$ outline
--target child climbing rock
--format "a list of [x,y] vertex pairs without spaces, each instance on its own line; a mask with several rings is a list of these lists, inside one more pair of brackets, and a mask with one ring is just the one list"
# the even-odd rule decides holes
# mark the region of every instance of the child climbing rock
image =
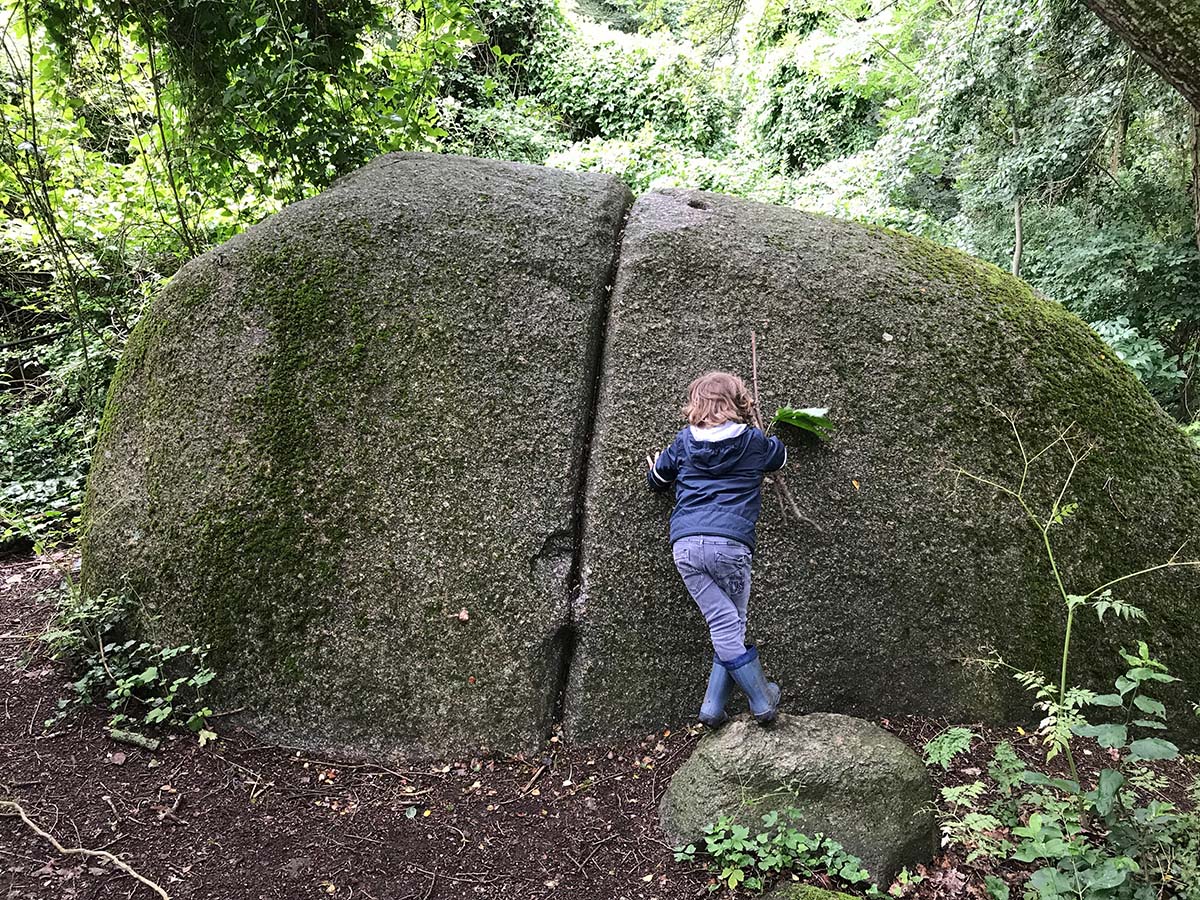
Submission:
[[750,394],[740,377],[726,372],[709,372],[692,381],[683,413],[688,423],[669,446],[653,458],[647,455],[649,487],[660,492],[674,484],[676,501],[669,525],[674,562],[686,586],[708,624],[715,655],[699,719],[713,728],[727,720],[725,708],[734,681],[747,696],[753,715],[764,724],[776,718],[781,689],[765,678],[756,647],[744,644],[755,528],[761,507],[762,474],[782,468],[788,455],[782,441],[748,425],[753,418]]

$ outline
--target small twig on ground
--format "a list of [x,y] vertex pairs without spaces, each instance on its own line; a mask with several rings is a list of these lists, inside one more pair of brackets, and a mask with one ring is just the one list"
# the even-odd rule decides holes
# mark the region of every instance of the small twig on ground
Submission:
[[542,764],[535,772],[528,782],[521,791],[522,795],[527,794],[536,782],[545,771],[547,767]]
[[206,718],[211,719],[235,715],[245,711],[247,707],[243,706],[229,710],[222,710],[211,713],[206,716]]
[[[775,489],[778,499],[785,512],[789,511],[799,521],[808,525],[819,533],[824,533],[822,528],[813,520],[802,513],[792,494],[784,476],[781,472],[776,472],[769,477]],[[752,414],[754,419],[754,425],[765,434],[766,430],[760,408],[757,367],[756,332],[751,331],[751,347],[753,402]]]
[[[100,850],[92,850],[80,847],[74,848],[66,848],[55,838],[32,821],[23,807],[17,802],[10,800],[0,800],[0,815],[19,817],[33,832],[47,841],[62,855],[77,855],[105,860],[154,891],[164,900],[170,900],[168,893],[158,885],[140,874],[113,854]],[[3,812],[6,808],[9,812]]]
[[305,762],[325,768],[341,770],[372,770],[392,776],[406,782],[412,779],[408,776],[423,777],[427,774],[436,774],[438,773],[402,772],[372,763],[343,763],[297,756],[291,758],[296,761]]
[[161,742],[155,738],[148,737],[139,733],[110,727],[108,733],[110,738],[116,742],[128,744],[152,751],[158,750]]

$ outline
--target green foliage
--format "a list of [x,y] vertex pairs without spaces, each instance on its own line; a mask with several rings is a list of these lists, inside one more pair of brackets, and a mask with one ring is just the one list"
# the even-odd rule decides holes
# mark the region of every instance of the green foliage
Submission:
[[712,191],[767,202],[785,203],[797,198],[797,186],[758,161],[739,157],[710,156],[683,146],[666,143],[652,126],[647,126],[631,138],[594,138],[578,142],[548,158],[549,165],[572,170],[605,172],[620,178],[635,192],[664,188],[681,187]]
[[1200,420],[1197,420],[1182,426],[1182,430],[1200,449]]
[[448,150],[481,157],[502,159],[533,164],[544,164],[548,157],[562,149],[568,143],[559,122],[550,112],[531,99],[524,98],[492,106],[481,107],[467,106],[448,98],[442,102],[441,126],[447,131],[446,146]]
[[74,670],[73,697],[59,701],[57,715],[45,723],[50,728],[79,704],[101,703],[111,712],[110,727],[135,728],[158,725],[179,724],[198,734],[201,745],[217,736],[207,727],[212,711],[205,703],[207,688],[215,674],[206,664],[207,648],[189,645],[163,648],[130,636],[133,605],[127,598],[105,595],[89,598],[72,589],[63,594],[54,623],[43,636],[56,658],[66,661]]
[[[1083,707],[1099,709],[1116,721],[1092,725],[1080,714],[1071,735],[1090,738],[1111,751],[1110,765],[1099,770],[1089,787],[1073,779],[1050,776],[1024,766],[1006,742],[999,745],[988,771],[991,785],[981,781],[942,790],[942,829],[948,840],[967,849],[967,862],[986,857],[1005,858],[1034,866],[1025,895],[1028,900],[1053,900],[1068,896],[1083,900],[1137,900],[1149,896],[1195,900],[1199,888],[1195,850],[1200,844],[1200,819],[1160,799],[1161,781],[1147,762],[1175,760],[1179,749],[1156,734],[1165,729],[1166,706],[1146,693],[1151,686],[1174,680],[1141,642],[1135,652],[1122,652],[1128,670],[1114,682],[1115,693],[1096,695]],[[1002,882],[988,886],[994,896],[1003,896]]]
[[948,770],[953,759],[959,755],[969,751],[972,742],[978,737],[973,731],[967,728],[956,726],[945,729],[927,743],[924,749],[925,761],[927,765],[939,764],[944,770]]
[[555,32],[546,32],[530,62],[533,89],[541,103],[557,111],[574,139],[600,138],[630,138],[649,125],[661,141],[704,151],[714,146],[724,135],[728,107],[710,80],[710,71],[697,56],[664,36],[637,37],[580,25],[574,29],[564,22]]
[[996,858],[1005,856],[1011,849],[1012,843],[1001,836],[1002,820],[989,811],[981,811],[975,807],[987,788],[982,781],[976,781],[969,784],[941,789],[943,816],[941,827],[946,842],[968,848],[966,860],[969,864],[981,858]]
[[[794,808],[780,812],[770,812],[762,817],[762,830],[752,836],[749,829],[723,817],[705,828],[703,857],[708,868],[723,886],[732,891],[741,888],[760,892],[782,872],[791,872],[805,879],[824,873],[850,886],[867,887],[870,879],[858,858],[846,852],[840,844],[822,835],[807,836],[794,827],[800,816]],[[675,849],[675,860],[691,862],[697,860],[698,848],[690,844]]]
[[1018,788],[1022,783],[1026,767],[1024,762],[1016,753],[1011,743],[1006,740],[997,745],[987,771],[995,786],[996,798],[988,810],[1003,826],[1012,828],[1019,822],[1019,793]]
[[790,55],[770,73],[765,85],[766,97],[759,108],[755,125],[763,152],[783,172],[807,172],[835,158],[850,156],[873,145],[880,134],[875,124],[875,106],[864,97],[833,86],[820,77],[802,72]]
[[80,508],[88,460],[85,449],[90,443],[91,435],[83,432],[91,423],[87,418],[68,416],[62,421],[56,421],[54,404],[45,403],[34,406],[18,407],[0,419],[0,533],[0,546],[20,541],[55,543],[69,533]]
[[828,408],[811,408],[797,409],[789,406],[785,406],[777,409],[771,421],[772,426],[782,424],[816,436],[823,441],[829,439],[835,426],[827,416]]
[[[1014,678],[1034,693],[1043,716],[1039,729],[1048,762],[1060,753],[1065,756],[1071,774],[1065,778],[1028,770],[1018,775],[1019,763],[1011,747],[999,747],[989,770],[999,797],[988,811],[975,808],[987,788],[982,781],[955,791],[943,829],[952,840],[973,845],[972,856],[1011,853],[1012,860],[1039,865],[1028,881],[1027,900],[1140,900],[1145,897],[1196,897],[1197,883],[1184,880],[1196,867],[1180,855],[1197,845],[1198,820],[1160,799],[1158,775],[1146,764],[1177,759],[1179,748],[1161,735],[1167,728],[1167,707],[1150,693],[1156,686],[1176,681],[1143,641],[1120,655],[1128,669],[1114,681],[1114,691],[1102,694],[1068,683],[1075,615],[1082,609],[1092,608],[1101,624],[1145,619],[1142,609],[1113,597],[1113,587],[1152,572],[1200,563],[1171,557],[1167,562],[1111,580],[1083,594],[1071,593],[1064,584],[1048,530],[1062,525],[1076,507],[1064,502],[1073,476],[1088,454],[1072,449],[1068,429],[1045,449],[1030,456],[1012,423],[1024,465],[1017,488],[961,472],[1013,498],[1042,539],[1047,565],[1054,572],[1066,617],[1057,684],[1032,671],[1014,671]],[[1035,513],[1027,496],[1030,463],[1061,443],[1073,463],[1047,513]],[[1091,787],[1085,783],[1075,763],[1074,744],[1079,737],[1094,740],[1113,762],[1098,772]],[[1018,782],[1034,789],[1015,798]],[[995,837],[1004,826],[1011,828],[1011,839]],[[1096,711],[1102,711],[1106,721],[1094,721]]]
[[[234,3],[181,0],[163,3],[89,0],[74,4],[43,3],[41,20],[63,54],[72,59],[104,47],[114,34],[126,35],[134,43],[128,62],[150,69],[155,115],[181,137],[195,136],[187,155],[196,154],[188,176],[201,185],[217,187],[226,177],[247,178],[250,157],[261,161],[260,182],[287,199],[297,199],[384,150],[430,146],[441,136],[436,124],[439,68],[455,64],[466,47],[484,40],[471,5],[454,0],[417,3],[406,0],[353,0],[324,8],[299,0],[240,0]],[[158,87],[153,75],[159,70],[171,73],[172,80]]]

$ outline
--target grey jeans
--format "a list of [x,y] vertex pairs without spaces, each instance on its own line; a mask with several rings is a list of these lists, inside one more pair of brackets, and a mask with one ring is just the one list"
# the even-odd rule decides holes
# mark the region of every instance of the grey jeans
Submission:
[[719,660],[732,661],[746,652],[745,635],[751,576],[751,549],[741,542],[718,536],[699,535],[681,538],[672,544],[674,562],[687,588],[707,622],[714,650]]

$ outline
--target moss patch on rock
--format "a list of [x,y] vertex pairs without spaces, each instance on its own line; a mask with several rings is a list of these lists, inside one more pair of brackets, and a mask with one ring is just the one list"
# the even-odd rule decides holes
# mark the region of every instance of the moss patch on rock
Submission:
[[809,885],[787,882],[783,882],[764,895],[765,900],[852,900],[853,895]]

